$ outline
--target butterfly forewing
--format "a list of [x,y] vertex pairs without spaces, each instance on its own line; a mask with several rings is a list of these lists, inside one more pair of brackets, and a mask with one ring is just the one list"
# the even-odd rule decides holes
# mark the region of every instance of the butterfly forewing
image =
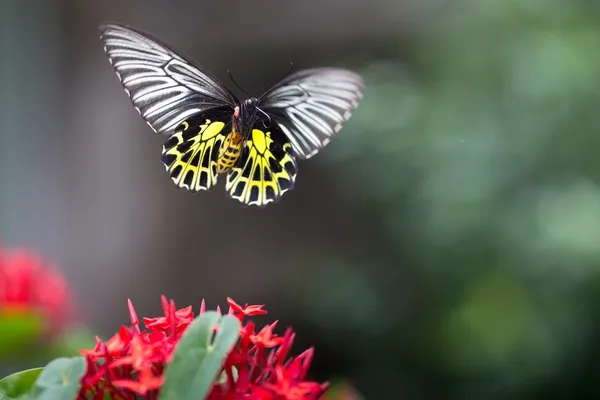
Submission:
[[271,129],[265,129],[261,124],[257,124],[251,131],[250,137],[246,140],[240,161],[227,175],[226,190],[229,196],[245,204],[263,207],[272,202],[277,202],[284,193],[293,188],[297,172],[297,163],[290,142],[276,126]]
[[299,158],[310,158],[331,141],[332,137],[342,128],[342,123],[348,119],[360,100],[364,86],[362,79],[359,75],[345,69],[331,68],[319,68],[299,71],[282,80],[266,93],[261,99],[259,107],[272,116],[281,130],[288,138],[295,152]]
[[207,72],[201,69],[192,62],[150,36],[122,26],[113,24],[100,26],[101,37],[105,51],[133,105],[155,132],[170,134],[185,120],[198,113],[217,107],[228,106],[232,112],[238,101],[234,95]]

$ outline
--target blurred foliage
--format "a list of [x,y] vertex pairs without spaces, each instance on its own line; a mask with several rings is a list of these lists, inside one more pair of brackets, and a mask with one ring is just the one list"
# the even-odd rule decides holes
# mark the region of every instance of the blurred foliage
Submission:
[[0,337],[0,359],[13,356],[20,354],[37,341],[41,335],[44,325],[44,321],[39,315],[28,313],[14,313],[16,312],[6,313],[0,311],[0,331],[2,334]]
[[400,58],[376,62],[362,69],[368,87],[360,107],[321,161],[338,165],[343,195],[355,208],[357,214],[366,216],[364,230],[377,244],[368,258],[356,260],[333,254],[320,262],[328,266],[326,275],[303,292],[314,306],[305,305],[306,318],[329,335],[318,348],[326,347],[367,399],[444,397],[451,398],[588,398],[600,392],[594,383],[600,352],[593,340],[600,327],[598,272],[600,265],[600,162],[596,151],[600,145],[600,24],[600,7],[594,1],[538,0],[466,0],[443,3],[435,20],[418,32]]
[[42,366],[54,359],[59,357],[80,356],[80,349],[93,348],[95,342],[93,333],[85,327],[71,325],[63,332],[51,335],[43,334],[41,330],[43,323],[37,315],[24,314],[19,316],[0,316],[0,357],[0,376],[5,376],[23,369],[35,366]]

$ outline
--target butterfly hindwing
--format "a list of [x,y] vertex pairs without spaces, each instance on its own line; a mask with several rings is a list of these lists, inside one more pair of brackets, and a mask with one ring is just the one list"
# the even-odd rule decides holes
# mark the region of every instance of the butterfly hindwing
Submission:
[[170,134],[185,120],[198,113],[217,107],[228,106],[232,112],[238,100],[227,88],[189,59],[176,52],[149,35],[123,26],[111,24],[100,26],[100,32],[105,51],[124,89],[138,112],[155,132],[163,134]]
[[218,175],[217,166],[217,159],[220,146],[229,134],[231,127],[231,117],[224,113],[208,112],[185,121],[181,124],[173,135],[164,143],[161,159],[175,184],[179,187],[184,188],[194,193],[201,190],[209,190],[216,184]]
[[306,159],[311,157],[330,142],[332,138],[342,127],[342,123],[348,119],[360,100],[364,86],[363,79],[356,73],[341,68],[318,68],[302,70],[297,72],[284,79],[267,92],[262,98],[259,107],[272,116],[279,127],[288,138],[298,158]]
[[293,188],[297,172],[297,165],[295,156],[290,143],[278,128],[266,129],[257,125],[251,131],[238,162],[228,174],[225,188],[229,196],[247,205],[255,205],[263,207],[272,202],[277,202],[284,193]]

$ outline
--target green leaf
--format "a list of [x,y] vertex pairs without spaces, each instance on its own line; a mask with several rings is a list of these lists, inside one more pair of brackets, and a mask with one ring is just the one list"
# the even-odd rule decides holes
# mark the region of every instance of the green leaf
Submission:
[[8,376],[0,380],[0,400],[21,399],[25,397],[29,392],[43,369],[44,368],[36,368],[19,372]]
[[85,360],[81,357],[74,357],[72,358],[59,358],[50,362],[44,369],[35,383],[32,393],[32,399],[55,400],[62,400],[75,399],[80,389],[80,380],[85,372]]
[[[234,316],[222,316],[216,312],[206,312],[198,317],[188,328],[174,352],[173,359],[166,369],[164,386],[161,390],[161,400],[195,400],[205,398],[210,390],[221,369],[226,357],[238,340],[240,327],[240,323]],[[218,323],[218,331],[213,335],[212,329]]]

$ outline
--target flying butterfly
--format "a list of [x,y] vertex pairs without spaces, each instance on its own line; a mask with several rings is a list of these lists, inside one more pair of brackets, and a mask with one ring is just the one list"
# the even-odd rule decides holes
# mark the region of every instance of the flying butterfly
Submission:
[[327,145],[358,105],[364,86],[362,78],[356,73],[340,68],[316,68],[290,73],[259,97],[252,97],[240,102],[235,95],[208,72],[190,59],[149,35],[121,25],[109,24],[100,26],[100,37],[106,53],[134,107],[156,133],[168,135],[163,147],[161,160],[176,185],[193,193],[214,188],[219,174],[226,174],[225,190],[228,195],[244,204],[262,206],[278,201],[283,194],[293,188],[297,173],[297,160],[310,158]]

